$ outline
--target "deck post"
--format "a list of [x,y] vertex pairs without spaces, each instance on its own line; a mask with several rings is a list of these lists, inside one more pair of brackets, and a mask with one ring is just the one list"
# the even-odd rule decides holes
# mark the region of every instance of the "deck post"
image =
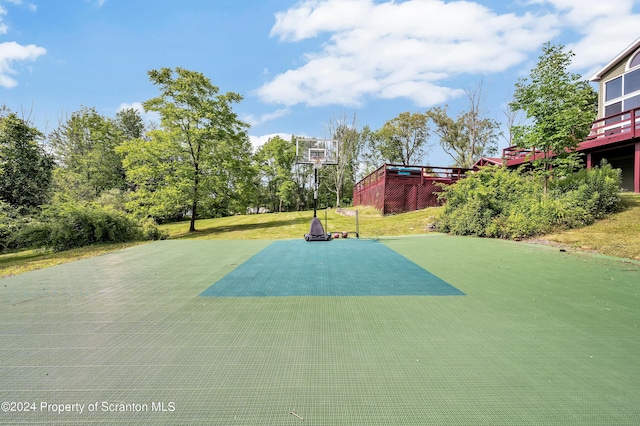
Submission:
[[636,193],[640,193],[640,142],[636,142],[635,145],[635,150],[634,173],[634,192]]
[[589,171],[592,167],[592,154],[590,151],[586,156],[586,167]]

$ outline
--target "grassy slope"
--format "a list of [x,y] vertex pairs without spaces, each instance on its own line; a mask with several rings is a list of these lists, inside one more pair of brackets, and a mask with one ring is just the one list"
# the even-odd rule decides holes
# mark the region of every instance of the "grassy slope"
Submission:
[[[199,232],[188,234],[188,221],[164,225],[160,227],[168,231],[171,239],[280,239],[301,238],[309,229],[312,211],[272,214],[246,215],[196,221],[196,225]],[[598,252],[607,255],[640,260],[640,194],[624,194],[623,199],[626,209],[621,212],[587,227],[546,236],[545,240],[583,250]],[[370,208],[359,208],[359,233],[363,238],[420,234],[427,232],[425,228],[441,212],[440,208],[433,208],[391,216],[381,216],[377,210]],[[83,258],[95,256],[140,243],[119,244],[96,246],[56,253],[37,251],[29,251],[0,255],[0,278]],[[338,214],[335,210],[327,210],[328,232],[349,232],[353,238],[356,228],[355,217]],[[324,211],[320,211],[318,216],[324,224]]]
[[640,260],[640,194],[623,194],[622,199],[626,210],[599,221],[588,227],[566,231],[558,234],[546,235],[546,240],[558,243],[582,250],[593,251],[606,255]]
[[[160,228],[169,232],[170,238],[183,239],[285,239],[300,238],[309,231],[310,223],[313,215],[311,211],[285,213],[235,216],[216,219],[201,220],[196,223],[197,233],[188,234],[189,222],[184,222],[164,225]],[[434,221],[441,208],[432,208],[391,216],[384,217],[376,210],[372,208],[358,208],[359,234],[363,237],[370,237],[419,234],[425,232],[427,224]],[[353,237],[356,230],[356,218],[347,214],[355,214],[355,209],[345,209],[343,215],[334,210],[318,211],[318,217],[325,226],[325,211],[327,215],[327,225],[325,231],[333,233],[338,232],[349,232]]]

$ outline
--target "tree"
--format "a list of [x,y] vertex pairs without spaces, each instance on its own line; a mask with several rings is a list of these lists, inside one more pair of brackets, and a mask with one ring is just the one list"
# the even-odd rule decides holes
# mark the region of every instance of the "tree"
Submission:
[[231,197],[237,192],[238,182],[246,178],[245,168],[249,167],[250,145],[246,131],[247,125],[238,119],[232,108],[232,104],[241,101],[242,97],[238,94],[231,92],[223,94],[201,73],[178,67],[174,70],[169,68],[148,71],[152,83],[159,87],[160,95],[143,103],[145,110],[159,112],[162,128],[149,132],[149,141],[136,140],[124,144],[118,151],[123,154],[127,177],[136,187],[132,195],[138,204],[137,208],[158,214],[162,212],[190,211],[191,219],[189,232],[195,232],[195,222],[201,207],[219,212],[228,208]]
[[283,211],[284,205],[289,206],[295,203],[295,192],[296,186],[294,180],[292,171],[296,153],[294,144],[290,141],[286,141],[279,136],[276,136],[271,138],[257,150],[255,157],[263,182],[272,201],[272,211]]
[[20,118],[14,113],[10,113],[5,116],[0,115],[0,200],[23,212],[48,202],[52,180],[52,172],[54,165],[53,157],[45,151],[37,142],[44,137],[39,131]]
[[428,139],[430,135],[429,122],[429,118],[426,114],[403,112],[393,119],[386,122],[378,132],[380,144],[378,146],[379,151],[386,160],[392,163],[400,163],[404,165],[410,165],[419,161],[427,152],[430,147],[428,143]]
[[347,184],[353,186],[355,178],[356,161],[359,156],[361,142],[359,133],[356,127],[356,115],[354,114],[350,124],[345,113],[340,119],[331,119],[327,125],[327,129],[332,139],[337,141],[338,145],[338,152],[337,165],[326,168],[326,173],[331,183],[329,188],[336,196],[336,206],[340,208],[342,195]]
[[484,116],[483,107],[486,98],[481,83],[472,91],[467,91],[468,109],[464,111],[454,120],[447,115],[447,107],[442,108],[438,107],[432,109],[426,113],[435,125],[434,133],[439,137],[441,147],[454,161],[456,166],[470,168],[482,156],[497,153],[498,122]]
[[138,111],[132,108],[127,108],[120,111],[116,114],[116,125],[120,132],[123,140],[139,139],[144,137],[146,127],[144,122]]
[[360,153],[358,158],[359,166],[356,172],[356,181],[360,180],[371,173],[383,164],[385,160],[380,150],[380,146],[382,143],[381,138],[378,131],[374,131],[366,124],[359,133],[359,144],[361,148]]
[[536,66],[531,72],[529,77],[519,80],[516,84],[513,100],[510,105],[512,110],[523,110],[530,124],[517,126],[514,131],[514,138],[517,146],[531,150],[534,156],[537,151],[541,152],[543,158],[534,158],[534,167],[544,178],[546,194],[549,178],[556,174],[573,170],[577,164],[575,153],[578,144],[586,138],[597,113],[597,95],[587,80],[582,80],[580,75],[568,71],[574,52],[565,52],[563,45],[553,45],[549,42],[542,46],[542,53]]
[[187,212],[189,200],[184,189],[185,183],[188,179],[184,176],[183,156],[180,146],[172,141],[165,133],[159,130],[150,131],[146,139],[133,139],[125,142],[119,146],[117,150],[123,157],[123,166],[126,172],[127,181],[133,189],[130,195],[130,202],[126,204],[129,209],[142,218],[151,217],[159,221],[163,221],[181,217]]
[[[60,125],[49,137],[58,163],[62,170],[56,174],[59,186],[69,189],[73,193],[81,198],[95,198],[103,191],[113,189],[125,189],[125,177],[120,156],[116,153],[116,149],[122,142],[125,137],[115,120],[102,116],[93,108],[82,107],[80,111],[74,112],[68,120]],[[75,182],[74,187],[68,188],[69,182]]]

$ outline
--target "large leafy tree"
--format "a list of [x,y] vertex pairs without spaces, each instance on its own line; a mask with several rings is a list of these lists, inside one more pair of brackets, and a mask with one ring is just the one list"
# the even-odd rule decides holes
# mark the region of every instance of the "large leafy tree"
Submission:
[[136,188],[132,195],[139,209],[156,217],[173,214],[181,210],[191,214],[190,232],[196,231],[195,222],[200,209],[220,212],[228,208],[230,200],[248,178],[246,171],[249,166],[250,145],[246,132],[247,125],[238,119],[231,106],[242,99],[241,95],[231,92],[221,94],[208,78],[201,73],[179,68],[174,69],[164,68],[149,71],[149,78],[160,90],[159,96],[143,103],[145,110],[157,112],[161,118],[160,128],[149,132],[149,140],[136,139],[123,144],[119,151],[124,157],[124,164],[128,178]]
[[255,155],[255,160],[258,166],[262,180],[269,198],[271,199],[271,206],[273,211],[283,211],[283,207],[290,206],[295,203],[296,186],[293,175],[293,167],[295,159],[295,145],[291,141],[287,141],[278,136],[271,138],[258,149]]
[[45,151],[38,142],[42,140],[43,136],[39,131],[13,113],[3,114],[0,110],[0,199],[21,211],[26,211],[46,203],[49,199],[54,164],[53,157]]
[[470,168],[481,156],[494,154],[497,150],[497,140],[499,133],[499,126],[496,121],[486,116],[483,110],[483,105],[486,97],[483,92],[482,83],[473,90],[467,92],[468,108],[462,112],[454,119],[447,115],[447,108],[437,107],[426,112],[435,125],[433,132],[439,137],[441,147],[454,161],[456,166]]
[[116,149],[128,136],[123,131],[121,122],[101,115],[93,108],[83,107],[78,111],[74,112],[66,122],[61,123],[57,129],[52,132],[50,139],[60,170],[56,171],[58,189],[68,193],[73,198],[85,199],[98,197],[102,191],[114,189],[125,189],[125,177],[121,157],[116,153]]
[[517,146],[528,149],[533,153],[540,152],[534,162],[535,169],[544,176],[546,190],[548,180],[555,173],[571,170],[576,166],[575,149],[587,136],[597,112],[597,94],[587,81],[582,79],[580,75],[568,71],[574,52],[565,51],[564,45],[554,45],[549,42],[542,46],[542,53],[536,66],[531,71],[529,76],[519,80],[516,84],[513,100],[510,105],[514,111],[522,110],[526,115],[527,123],[514,128],[514,140]]
[[430,147],[428,141],[430,135],[429,120],[428,114],[418,113],[403,112],[396,117],[386,122],[381,129],[377,131],[377,137],[372,139],[378,143],[377,149],[381,154],[384,159],[392,163],[400,163],[404,165],[416,164],[427,152]]

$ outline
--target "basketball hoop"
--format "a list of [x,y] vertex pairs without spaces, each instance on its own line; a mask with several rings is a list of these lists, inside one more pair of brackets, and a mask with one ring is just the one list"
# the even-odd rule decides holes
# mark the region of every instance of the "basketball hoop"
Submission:
[[317,213],[318,195],[320,187],[319,182],[319,170],[325,165],[329,166],[338,164],[338,140],[310,138],[296,138],[296,164],[304,164],[313,166],[313,190],[314,210],[312,224],[309,234],[305,234],[305,240],[310,241],[329,241],[332,237],[327,233],[325,233],[321,223],[317,218]]
[[321,169],[325,159],[321,157],[317,157],[312,159],[314,169],[317,170]]

